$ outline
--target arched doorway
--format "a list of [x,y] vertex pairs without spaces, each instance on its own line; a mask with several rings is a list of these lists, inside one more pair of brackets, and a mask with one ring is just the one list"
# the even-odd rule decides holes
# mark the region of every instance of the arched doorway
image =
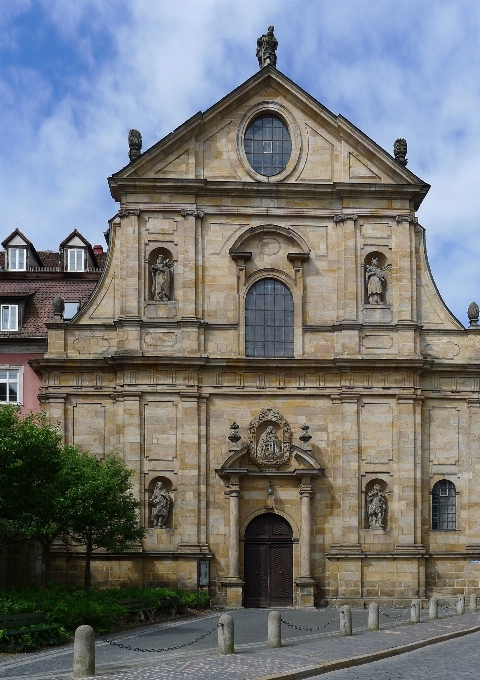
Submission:
[[244,569],[244,578],[245,584],[244,607],[284,607],[293,605],[293,534],[289,523],[282,517],[273,513],[265,513],[256,517],[249,523],[245,532]]

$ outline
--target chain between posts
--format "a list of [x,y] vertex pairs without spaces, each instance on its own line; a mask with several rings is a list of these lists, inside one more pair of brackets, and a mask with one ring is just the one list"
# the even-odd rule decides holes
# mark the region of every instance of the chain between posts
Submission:
[[286,621],[282,618],[281,617],[281,622],[286,625],[296,630],[311,632],[317,631],[322,629],[325,628],[332,623],[333,623],[339,619],[338,615],[335,618],[320,626],[308,628],[303,627],[292,624]]
[[189,642],[165,648],[161,648],[157,649],[153,648],[149,649],[129,646],[103,637],[99,638],[100,640],[109,644],[128,651],[149,653],[154,652],[154,653],[172,651],[181,649],[191,645],[209,636],[223,624],[216,624],[215,627],[202,635]]
[[380,613],[388,618],[395,619],[401,618],[402,617],[413,609],[415,605],[413,603],[411,606],[398,615],[392,615],[387,613],[382,610],[379,610],[379,614]]

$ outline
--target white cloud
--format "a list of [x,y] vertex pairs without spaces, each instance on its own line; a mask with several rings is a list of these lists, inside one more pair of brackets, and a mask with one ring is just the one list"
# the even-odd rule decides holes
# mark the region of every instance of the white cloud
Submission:
[[[98,241],[116,207],[109,194],[106,178],[128,162],[127,132],[132,126],[142,130],[144,150],[200,109],[205,110],[256,71],[255,40],[272,22],[279,41],[278,68],[336,113],[341,113],[390,152],[396,137],[405,136],[409,144],[409,168],[433,186],[418,214],[426,230],[430,261],[441,294],[464,323],[468,302],[480,296],[480,193],[477,188],[480,158],[480,89],[477,81],[480,70],[480,4],[471,2],[365,2],[206,0],[194,1],[108,0],[42,0],[41,5],[18,1],[0,4],[0,33],[12,36],[1,48],[19,61],[4,68],[0,88],[2,126],[4,133],[1,173],[2,193],[1,230],[6,234],[17,225],[41,248],[54,248],[74,226],[91,241]],[[54,45],[63,47],[58,59],[24,63],[32,39],[21,25],[33,8],[43,8],[44,27]]]

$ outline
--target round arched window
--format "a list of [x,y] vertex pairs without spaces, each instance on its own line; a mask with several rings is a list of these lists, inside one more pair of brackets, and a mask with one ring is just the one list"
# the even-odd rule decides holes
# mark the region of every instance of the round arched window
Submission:
[[248,126],[244,138],[244,149],[249,163],[256,172],[264,176],[274,176],[284,170],[291,157],[292,145],[290,134],[287,127],[280,118],[272,115],[263,115]]

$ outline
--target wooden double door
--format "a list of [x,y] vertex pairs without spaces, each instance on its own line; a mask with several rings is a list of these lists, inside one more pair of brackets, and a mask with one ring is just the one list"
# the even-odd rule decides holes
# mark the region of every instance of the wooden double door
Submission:
[[249,524],[245,532],[244,557],[244,606],[256,608],[292,606],[293,602],[293,537],[292,530],[288,522],[280,516],[273,513],[265,513],[254,518]]

